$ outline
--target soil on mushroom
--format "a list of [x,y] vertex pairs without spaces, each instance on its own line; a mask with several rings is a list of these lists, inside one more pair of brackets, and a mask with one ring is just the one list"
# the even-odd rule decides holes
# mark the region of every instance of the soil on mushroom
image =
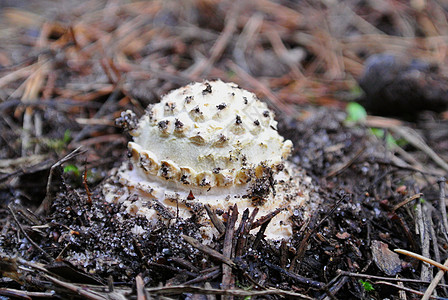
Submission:
[[[0,204],[0,270],[3,276],[0,285],[0,295],[24,297],[33,294],[47,297],[94,298],[95,294],[107,297],[113,291],[131,297],[142,291],[141,279],[148,290],[181,298],[210,293],[221,295],[228,289],[233,296],[273,299],[304,296],[323,298],[327,296],[340,299],[399,297],[394,275],[417,281],[405,283],[408,288],[425,291],[432,276],[419,261],[404,257],[397,261],[388,249],[406,249],[443,262],[446,258],[446,244],[442,213],[439,208],[439,174],[446,172],[427,149],[434,149],[441,158],[447,157],[446,121],[442,115],[423,113],[417,123],[408,124],[396,119],[369,119],[367,124],[350,124],[342,107],[357,85],[352,76],[361,74],[353,53],[343,52],[347,68],[337,75],[337,61],[323,63],[316,45],[288,30],[301,28],[317,39],[325,35],[310,24],[294,24],[290,21],[305,13],[292,4],[264,1],[272,10],[254,4],[242,13],[230,8],[227,1],[199,1],[201,5],[187,7],[187,13],[158,1],[152,6],[142,6],[138,3],[105,7],[93,0],[71,12],[71,24],[64,23],[65,14],[59,13],[43,21],[27,21],[28,9],[20,7],[0,11],[5,16],[0,23],[0,47]],[[293,216],[295,223],[293,238],[287,242],[273,244],[256,235],[243,236],[236,226],[231,242],[223,235],[213,245],[213,249],[197,247],[190,238],[201,241],[199,226],[194,218],[178,221],[171,226],[137,217],[126,217],[121,207],[104,201],[100,186],[111,170],[125,160],[127,136],[114,126],[114,119],[130,107],[140,116],[147,105],[169,90],[194,80],[195,75],[232,81],[260,94],[276,112],[279,132],[294,143],[294,152],[290,159],[306,170],[318,188],[317,193],[325,201],[308,222],[304,223],[300,212]],[[221,38],[225,28],[235,31],[235,38],[221,42],[235,47],[225,47],[202,67],[196,56]],[[398,35],[403,28],[388,21],[401,17],[385,11],[383,20],[377,11],[367,19],[384,31]],[[291,60],[300,46],[306,46],[306,57],[290,66],[279,53],[278,39],[287,46]],[[105,44],[111,31],[115,34],[114,45],[120,49],[118,56],[103,49],[104,57],[97,57],[100,37]],[[426,147],[400,140],[411,126],[426,137]],[[51,185],[46,187],[51,166],[80,145],[86,150],[53,170]],[[254,12],[265,14],[264,23],[284,29],[282,35],[262,27]],[[242,61],[235,51],[245,49],[244,42],[256,43],[257,47]],[[51,205],[40,215],[33,214],[47,195]],[[322,8],[306,5],[300,8],[323,18]],[[228,233],[235,211],[222,211]],[[39,125],[43,132],[27,135],[26,120],[33,122],[32,130]],[[120,32],[131,26],[133,44]],[[354,12],[373,11],[373,7],[353,7]],[[103,17],[101,22],[89,15],[90,8]],[[438,295],[446,296],[445,286],[439,284]],[[263,33],[251,40],[250,29]],[[300,80],[302,70],[307,71],[308,80]],[[359,62],[366,57],[357,47]],[[232,29],[232,17],[241,24]],[[396,47],[408,47],[399,38]],[[424,172],[417,171],[420,162],[424,162]],[[419,49],[420,53],[432,53],[433,49]],[[180,287],[172,292],[163,289],[171,286]],[[206,12],[213,12],[216,19],[209,19]],[[87,31],[83,24],[88,24],[96,30]],[[376,130],[379,125],[391,130]],[[11,24],[20,24],[11,32]],[[86,294],[79,294],[79,285]],[[367,275],[360,279],[355,273]],[[22,144],[28,137],[29,145]],[[147,232],[138,234],[143,227]]]

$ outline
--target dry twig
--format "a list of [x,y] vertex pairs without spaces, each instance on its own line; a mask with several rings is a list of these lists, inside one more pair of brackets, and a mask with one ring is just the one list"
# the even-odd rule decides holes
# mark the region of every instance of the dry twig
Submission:
[[212,210],[209,204],[205,204],[204,207],[211,221],[220,234],[222,234],[224,233],[226,229],[224,224],[223,223],[217,216],[215,212],[213,211]]
[[185,235],[181,235],[184,240],[197,249],[214,258],[232,267],[236,266],[234,262],[229,258],[220,253],[213,249],[205,245],[204,245],[197,240],[191,237]]
[[76,156],[86,151],[81,151],[81,147],[78,147],[70,153],[54,164],[50,169],[50,173],[47,181],[46,190],[46,195],[40,206],[38,208],[35,213],[38,214],[42,214],[47,213],[51,205],[53,196],[51,190],[52,185],[53,183],[53,179],[54,173],[59,166],[70,160]]
[[424,256],[417,254],[413,252],[401,249],[395,249],[394,251],[398,253],[406,255],[422,261],[437,267],[438,268],[445,271],[448,271],[448,267],[433,260]]
[[[439,271],[431,282],[431,283],[425,292],[425,293],[422,298],[422,300],[428,300],[436,287],[442,279],[445,273],[445,270],[439,270]],[[448,267],[448,258],[443,265],[447,267]]]
[[32,239],[31,238],[24,229],[20,222],[19,221],[15,213],[15,209],[14,209],[12,204],[8,205],[8,207],[10,212],[13,217],[15,222],[19,228],[22,233],[30,243],[44,255],[45,259],[46,259],[51,262],[54,260],[53,258]]

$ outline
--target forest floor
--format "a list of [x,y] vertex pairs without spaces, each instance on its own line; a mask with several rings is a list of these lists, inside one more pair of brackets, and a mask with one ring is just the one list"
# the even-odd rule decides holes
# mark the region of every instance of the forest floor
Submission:
[[[385,299],[446,299],[448,292],[444,271],[448,268],[448,224],[445,191],[448,156],[448,4],[444,1],[273,1],[265,0],[119,1],[7,1],[0,2],[0,272],[0,297],[24,299],[54,298],[71,299],[237,299]],[[143,218],[127,218],[117,223],[121,205],[105,202],[100,186],[126,158],[129,135],[114,123],[123,110],[131,109],[140,117],[150,103],[156,103],[166,92],[192,82],[218,78],[254,92],[275,111],[280,133],[295,144],[290,160],[300,166],[312,179],[322,203],[307,222],[297,222],[291,240],[275,243],[250,235],[234,256],[223,256],[224,238],[218,239],[210,246],[201,245],[195,220],[177,220],[175,225],[154,224]],[[152,229],[143,234],[132,233],[136,225]],[[396,249],[408,250],[411,254],[397,254]]]

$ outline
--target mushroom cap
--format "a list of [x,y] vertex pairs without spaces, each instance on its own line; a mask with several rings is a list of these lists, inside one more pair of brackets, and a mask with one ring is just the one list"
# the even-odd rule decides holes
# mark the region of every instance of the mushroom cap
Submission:
[[261,166],[272,167],[282,162],[291,153],[292,141],[286,140],[276,131],[277,124],[272,113],[264,102],[259,101],[254,94],[240,88],[235,83],[227,83],[217,80],[191,84],[173,91],[164,96],[160,102],[150,107],[145,115],[141,118],[137,128],[131,132],[135,139],[128,146],[132,154],[132,160],[143,170],[147,177],[153,180],[155,176],[168,181],[180,182],[188,187],[197,186],[208,188],[216,186],[225,186],[245,184],[250,178],[249,174]]
[[195,215],[197,220],[203,227],[204,241],[211,241],[213,235],[217,235],[204,210],[204,205],[209,205],[212,209],[223,212],[237,203],[239,211],[258,209],[258,218],[278,210],[278,214],[271,221],[265,232],[267,239],[278,240],[291,237],[292,231],[291,215],[300,215],[299,211],[304,210],[306,216],[314,188],[310,179],[303,170],[286,160],[291,151],[292,145],[291,141],[285,140],[276,130],[277,123],[274,119],[273,112],[268,109],[266,104],[258,100],[254,94],[240,88],[235,83],[227,83],[217,80],[191,84],[173,91],[164,96],[160,103],[150,106],[135,129],[131,131],[134,140],[127,145],[130,151],[130,162],[124,163],[119,170],[103,188],[107,201],[121,203],[128,213],[145,216],[149,220],[163,220],[167,222],[178,217],[185,219]]

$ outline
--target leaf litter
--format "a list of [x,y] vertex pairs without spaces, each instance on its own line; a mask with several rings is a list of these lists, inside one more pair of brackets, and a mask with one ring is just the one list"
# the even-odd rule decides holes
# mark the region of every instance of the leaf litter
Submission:
[[[443,42],[447,25],[443,4],[431,1],[386,2],[380,7],[368,2],[333,4],[329,2],[250,1],[132,2],[90,0],[79,3],[64,1],[57,3],[43,1],[32,5],[22,1],[1,4],[0,37],[0,194],[1,295],[28,299],[38,297],[62,297],[95,299],[164,296],[172,298],[234,297],[270,298],[398,298],[400,294],[427,297],[436,289],[438,297],[447,297],[446,287],[435,269],[415,259],[400,255],[399,279],[380,266],[398,266],[397,259],[381,246],[382,252],[374,251],[376,245],[387,245],[390,250],[405,249],[441,263],[445,261],[448,240],[445,201],[447,125],[446,113],[421,111],[385,118],[369,115],[356,123],[346,123],[345,105],[353,100],[364,103],[356,79],[362,78],[364,61],[372,54],[390,53],[430,63],[437,67],[395,68],[404,72],[395,83],[402,85],[418,80],[420,88],[437,87],[437,97],[441,97],[446,73]],[[260,234],[252,235],[231,226],[238,208],[227,211],[224,224],[217,225],[224,234],[212,246],[202,245],[198,225],[193,219],[179,220],[171,226],[137,217],[116,222],[117,216],[124,213],[119,206],[105,202],[99,188],[112,169],[118,167],[125,158],[127,137],[115,124],[114,120],[129,108],[140,117],[148,104],[155,102],[168,91],[193,81],[214,78],[235,82],[242,87],[253,91],[276,111],[280,133],[294,143],[293,161],[308,172],[325,202],[309,221],[304,223],[299,212],[294,217],[294,237],[288,242],[273,244],[263,239],[263,230],[270,222],[260,225]],[[85,152],[62,164],[61,159],[80,146]],[[38,215],[35,210],[49,197],[49,206]],[[73,165],[79,172],[63,172],[66,165]],[[399,96],[407,90],[399,86],[391,90]],[[256,217],[246,216],[247,225],[256,221]],[[51,167],[55,165],[50,183],[47,187]],[[138,234],[141,228],[151,229],[142,235]],[[367,94],[370,106],[375,98]]]

